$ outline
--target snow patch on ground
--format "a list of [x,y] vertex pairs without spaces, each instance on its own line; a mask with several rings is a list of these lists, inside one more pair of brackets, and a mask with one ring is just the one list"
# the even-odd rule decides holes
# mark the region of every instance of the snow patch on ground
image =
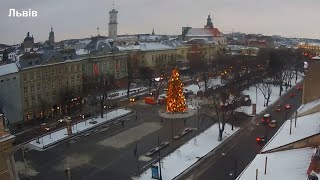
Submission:
[[[218,124],[215,124],[208,129],[197,136],[193,138],[176,150],[161,160],[162,176],[163,180],[170,180],[174,178],[180,174],[199,160],[199,158],[203,157],[232,135],[240,129],[235,127],[233,131],[231,129],[231,125],[226,124],[225,128],[225,132],[223,134],[223,140],[218,142]],[[151,169],[149,168],[138,177],[134,179],[141,180],[152,180],[151,175]]]
[[[130,110],[122,109],[118,109],[104,114],[104,118],[96,117],[98,118],[93,118],[89,120],[83,121],[79,123],[75,124],[72,125],[72,132],[74,133],[78,133],[99,125],[103,123],[107,122],[130,113],[132,111]],[[45,135],[39,138],[39,143],[37,143],[37,139],[33,140],[34,141],[29,142],[31,149],[33,145],[34,146],[42,149],[52,144],[56,143],[69,137],[67,133],[67,128],[64,128],[59,130]],[[89,122],[91,121],[95,121],[98,123],[94,124],[90,124]]]

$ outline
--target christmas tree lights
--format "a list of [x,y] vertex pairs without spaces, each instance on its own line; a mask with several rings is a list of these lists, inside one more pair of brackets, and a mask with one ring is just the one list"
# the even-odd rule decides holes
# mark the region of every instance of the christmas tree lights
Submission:
[[186,101],[183,91],[183,85],[181,81],[180,80],[179,73],[177,69],[175,69],[172,71],[172,75],[170,79],[169,78],[167,96],[166,107],[166,111],[169,112],[176,113],[187,112]]

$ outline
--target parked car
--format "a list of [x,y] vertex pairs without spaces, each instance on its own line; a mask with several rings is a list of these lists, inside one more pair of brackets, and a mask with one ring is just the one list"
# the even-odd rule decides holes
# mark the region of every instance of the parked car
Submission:
[[266,114],[262,117],[261,122],[264,124],[268,124],[270,121],[271,115],[270,114]]
[[277,124],[277,121],[275,120],[271,120],[269,124],[270,129],[271,128],[275,128]]
[[291,104],[286,104],[285,107],[286,109],[290,109],[291,108]]

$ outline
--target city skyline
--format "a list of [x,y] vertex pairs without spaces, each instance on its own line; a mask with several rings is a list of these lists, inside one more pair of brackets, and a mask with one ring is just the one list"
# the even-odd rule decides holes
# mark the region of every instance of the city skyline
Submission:
[[[286,0],[279,2],[275,0],[266,1],[257,3],[255,0],[226,0],[222,2],[205,0],[200,1],[186,0],[177,0],[173,1],[165,0],[161,1],[149,0],[141,0],[137,2],[124,0],[120,1],[115,1],[115,8],[119,10],[118,19],[118,34],[123,35],[128,34],[151,33],[154,28],[156,34],[180,35],[182,26],[203,27],[206,22],[207,15],[211,14],[215,26],[225,33],[233,32],[256,33],[261,33],[267,35],[279,35],[287,37],[298,37],[320,39],[320,34],[317,30],[320,25],[315,23],[320,14],[316,7],[320,7],[320,2],[315,0],[307,0],[303,2],[296,0]],[[36,42],[47,40],[51,26],[53,26],[55,33],[56,41],[75,38],[84,38],[97,35],[97,27],[100,27],[100,35],[107,36],[108,32],[108,13],[112,8],[112,0],[102,1],[104,0],[83,1],[80,3],[75,0],[71,0],[67,2],[61,1],[43,1],[27,0],[22,2],[17,0],[12,1],[1,4],[0,20],[2,23],[1,28],[0,43],[10,44],[22,42],[28,31],[34,36]],[[38,17],[8,17],[9,9],[15,9],[20,11],[29,9],[38,11]]]

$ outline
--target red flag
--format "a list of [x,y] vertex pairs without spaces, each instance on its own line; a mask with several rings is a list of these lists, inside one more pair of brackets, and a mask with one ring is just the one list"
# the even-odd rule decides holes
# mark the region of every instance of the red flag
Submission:
[[96,63],[95,65],[94,63],[93,67],[94,75],[98,76],[99,74],[99,69]]

